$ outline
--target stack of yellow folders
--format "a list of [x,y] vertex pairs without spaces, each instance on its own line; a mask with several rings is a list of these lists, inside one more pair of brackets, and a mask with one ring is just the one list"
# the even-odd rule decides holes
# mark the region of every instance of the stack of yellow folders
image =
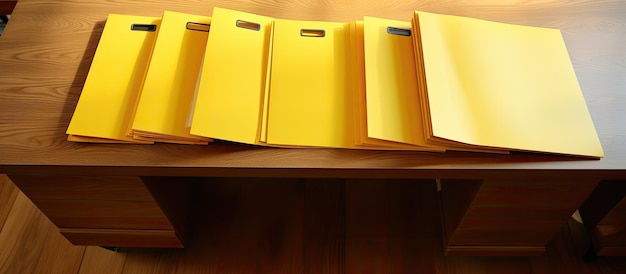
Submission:
[[219,8],[215,8],[212,16],[211,33],[207,42],[204,62],[193,117],[191,129],[192,134],[247,144],[258,144],[262,122],[263,97],[266,93],[266,86],[269,82],[268,66],[270,65],[271,39],[273,18]]
[[161,18],[119,15],[112,14],[108,17],[79,100],[67,130],[68,140],[81,142],[116,143],[152,143],[154,142],[133,138],[131,131],[135,109],[152,52],[152,48],[156,39],[156,31],[161,22]]
[[506,24],[459,17],[420,12],[416,12],[413,21],[413,28],[418,33],[414,37],[420,92],[420,102],[425,123],[424,128],[428,142],[454,149],[481,150],[516,150],[542,152],[603,158],[603,151],[587,108],[565,45],[559,30]]
[[166,11],[163,15],[161,24],[138,104],[132,126],[133,135],[136,139],[191,144],[207,144],[211,139],[190,134],[190,126],[188,122],[196,91],[202,61],[204,54],[211,21],[211,17],[184,14]]
[[[210,17],[165,11],[161,19],[110,14],[77,107],[67,132],[71,141],[205,144],[215,139],[248,144],[279,147],[320,147],[360,149],[435,151],[455,150],[504,153],[514,150],[602,158],[603,152],[559,30],[506,24],[462,17],[416,12],[410,22],[368,17],[352,22],[323,22],[279,19],[216,7]],[[116,43],[124,43],[124,51],[116,50]],[[101,123],[105,118],[115,122]]]

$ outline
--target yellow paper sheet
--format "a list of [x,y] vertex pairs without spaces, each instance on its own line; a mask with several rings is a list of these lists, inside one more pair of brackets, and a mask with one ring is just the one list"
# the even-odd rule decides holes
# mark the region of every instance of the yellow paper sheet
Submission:
[[[78,136],[98,138],[102,140],[110,139],[114,141],[135,142],[145,143],[145,141],[137,141],[125,134],[130,127],[134,110],[150,58],[161,18],[110,14],[107,20],[76,108],[67,131],[70,136],[69,140],[89,140]],[[144,30],[144,26],[155,28],[149,31]],[[134,24],[137,30],[130,30]]]
[[263,98],[267,73],[267,66],[269,55],[269,47],[273,18],[219,8],[215,8],[212,17],[211,33],[208,39],[205,56],[191,129],[191,134],[242,143],[256,144],[259,140]]
[[174,139],[183,139],[188,141],[197,140],[208,141],[209,139],[196,136],[190,134],[190,129],[186,124],[194,97],[194,93],[202,59],[204,55],[209,28],[211,21],[210,17],[165,11],[163,17],[157,40],[156,40],[150,64],[142,91],[141,96],[134,119],[133,130],[151,133],[156,136],[161,135],[160,139],[166,141],[170,136]]
[[450,140],[470,145],[593,157],[603,157],[603,152],[592,121],[588,111],[564,42],[559,30],[506,24],[467,18],[416,12],[415,17],[420,28],[429,108],[434,137]]

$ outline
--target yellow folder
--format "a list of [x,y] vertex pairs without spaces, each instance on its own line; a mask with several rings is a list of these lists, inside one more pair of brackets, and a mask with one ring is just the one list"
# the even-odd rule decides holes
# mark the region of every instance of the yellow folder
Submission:
[[420,12],[416,12],[413,20],[414,26],[421,33],[415,37],[418,66],[421,75],[419,83],[425,104],[428,136],[431,141],[441,144],[475,148],[496,148],[584,156],[598,158],[603,156],[603,151],[587,108],[564,42],[559,30],[506,24],[475,19]]
[[267,71],[273,18],[220,8],[214,8],[212,17],[211,32],[206,45],[206,51],[191,128],[191,134],[218,139],[251,144],[257,144],[260,136],[264,94],[266,86]]
[[211,22],[210,17],[175,12],[165,10],[141,94],[141,98],[136,111],[132,128],[136,138],[147,139],[153,139],[165,142],[192,144],[205,144],[211,139],[191,135],[187,122],[194,97],[201,62],[204,55]]
[[132,117],[150,58],[161,18],[110,14],[108,17],[79,100],[67,130],[68,140],[83,142],[111,142],[152,143],[151,141],[135,140],[126,134],[132,122]]
[[269,110],[267,120],[267,144],[285,146],[333,147],[343,148],[357,148],[354,135],[353,100],[351,91],[354,87],[350,73],[350,23],[321,22],[282,20],[275,20],[274,25],[271,76],[269,95]]
[[420,106],[412,37],[411,23],[407,22],[369,17],[364,17],[363,24],[357,24],[356,31],[362,38],[362,46],[352,50],[362,51],[364,71],[363,76],[365,84],[363,89],[358,91],[363,97],[358,105],[361,109],[361,116],[366,118],[359,132],[362,145],[379,146],[401,149],[437,151],[444,151],[443,147],[439,147],[427,144],[423,129],[423,120]]

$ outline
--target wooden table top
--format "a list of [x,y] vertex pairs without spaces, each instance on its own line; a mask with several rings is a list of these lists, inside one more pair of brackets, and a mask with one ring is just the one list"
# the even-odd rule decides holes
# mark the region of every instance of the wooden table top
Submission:
[[[626,7],[621,0],[543,1],[505,0],[453,1],[301,0],[283,1],[261,0],[182,1],[80,0],[65,1],[19,0],[8,25],[0,39],[0,173],[101,174],[142,175],[303,177],[375,177],[454,178],[584,176],[599,176],[605,179],[626,179],[626,47]],[[198,146],[164,144],[148,145],[84,144],[66,141],[66,130],[83,85],[107,15],[111,13],[158,16],[165,10],[210,15],[214,6],[228,8],[280,18],[305,20],[348,21],[370,16],[409,21],[414,10],[466,16],[510,23],[557,28],[562,30],[578,78],[606,155],[602,160],[591,160],[558,156],[524,153],[501,155],[456,152],[440,153],[366,151],[331,149],[278,149],[223,143]]]

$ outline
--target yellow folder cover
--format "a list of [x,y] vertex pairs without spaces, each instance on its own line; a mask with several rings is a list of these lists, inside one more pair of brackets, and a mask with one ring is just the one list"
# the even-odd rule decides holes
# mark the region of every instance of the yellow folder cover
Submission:
[[267,143],[273,145],[350,148],[357,148],[354,135],[353,99],[351,91],[354,87],[350,73],[350,23],[321,22],[282,20],[276,20],[274,24],[271,76],[269,95],[269,111],[267,121]]
[[182,143],[194,143],[205,144],[211,139],[190,135],[190,129],[187,125],[187,121],[194,98],[195,90],[202,59],[204,55],[211,22],[211,17],[166,11],[165,10],[141,94],[141,98],[135,114],[133,128],[135,135],[142,136],[146,139],[152,138],[167,142]]
[[427,144],[423,129],[423,122],[417,83],[416,68],[413,47],[411,23],[407,22],[369,17],[364,17],[363,24],[357,26],[357,31],[363,31],[364,71],[364,101],[361,101],[360,106],[365,109],[366,123],[360,132],[362,136],[361,141],[367,145],[376,145],[401,149],[428,150],[443,151],[443,148]]
[[415,11],[414,26],[420,33],[416,38],[416,52],[422,55],[418,59],[418,68],[423,74],[419,82],[427,113],[427,129],[431,140],[441,144],[451,144],[472,147],[498,148],[583,156],[599,158],[604,155],[561,34],[560,30],[507,24],[474,19]]
[[242,143],[258,144],[260,135],[264,95],[266,84],[267,70],[270,51],[270,37],[272,29],[273,18],[220,8],[214,8],[212,17],[211,32],[206,45],[206,51],[191,128],[191,134]]
[[151,141],[135,140],[125,134],[132,124],[132,116],[144,78],[161,18],[110,14],[108,17],[78,103],[67,131],[69,135],[68,140],[83,142],[118,142],[151,143]]

